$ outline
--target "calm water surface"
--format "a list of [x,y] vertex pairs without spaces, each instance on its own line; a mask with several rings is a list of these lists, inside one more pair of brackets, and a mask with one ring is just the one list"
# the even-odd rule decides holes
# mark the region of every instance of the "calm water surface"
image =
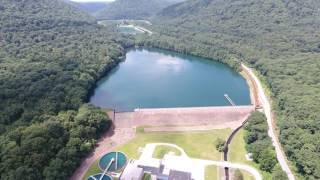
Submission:
[[226,93],[238,105],[246,105],[250,104],[250,99],[249,88],[244,78],[227,66],[223,64],[197,57],[156,49],[135,49],[129,51],[126,55],[126,59],[122,62],[111,72],[107,76],[100,80],[90,99],[90,103],[103,108],[114,108],[119,111],[130,111],[136,108],[151,108],[174,107],[215,106],[219,106],[230,105],[224,96]]

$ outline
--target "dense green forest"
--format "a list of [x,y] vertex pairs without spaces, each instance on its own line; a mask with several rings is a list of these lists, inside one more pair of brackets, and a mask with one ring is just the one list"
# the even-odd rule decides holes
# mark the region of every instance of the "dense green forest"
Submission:
[[[130,37],[120,37],[112,27],[101,27],[96,24],[95,19],[61,0],[0,0],[0,160],[0,179],[66,179],[79,164],[80,160],[92,149],[101,131],[110,128],[111,124],[109,119],[101,110],[85,104],[89,92],[94,86],[96,81],[119,62],[119,58],[124,55],[124,48],[132,46],[134,42]],[[123,18],[138,19],[152,16],[164,8],[152,21],[153,36],[138,36],[135,43],[139,45],[158,47],[196,55],[218,60],[238,69],[241,61],[257,69],[265,78],[265,82],[270,88],[280,134],[280,140],[289,159],[297,169],[301,179],[320,179],[320,55],[320,1],[316,0],[190,0],[167,7],[162,4],[149,7],[150,1],[144,6],[142,2],[132,10],[124,10],[130,16],[124,16],[119,9],[111,16],[101,16],[101,18]],[[265,145],[269,145],[264,138],[265,132],[259,132],[259,138],[249,144],[248,149],[261,140]],[[275,171],[276,177],[283,177],[283,172]],[[272,171],[269,165],[263,168],[267,171]],[[255,130],[261,126],[249,125]],[[128,1],[133,4],[139,1]],[[261,159],[255,158],[260,163]]]
[[149,18],[159,12],[163,9],[169,6],[179,2],[182,2],[184,0],[116,0],[116,1],[109,3],[107,7],[102,10],[98,11],[95,15],[98,19],[107,19],[111,20],[124,19],[139,19],[137,20]]
[[320,179],[320,100],[320,53],[320,1],[316,0],[297,1],[286,0],[190,0],[189,1],[166,8],[152,20],[154,36],[138,40],[138,44],[169,49],[184,53],[188,53],[220,60],[235,67],[242,61],[257,69],[265,78],[265,83],[270,87],[273,104],[276,113],[280,134],[280,140],[289,159],[296,167],[302,179]]
[[286,180],[287,178],[285,173],[281,169],[278,164],[276,157],[275,151],[273,146],[271,140],[268,135],[268,129],[267,120],[264,114],[258,111],[251,114],[244,128],[246,131],[244,139],[246,143],[246,148],[248,152],[252,153],[252,157],[255,162],[259,164],[259,168],[263,171],[270,173],[272,173],[273,179],[282,180]]
[[44,122],[35,122],[28,126],[22,126],[12,129],[6,134],[0,137],[1,163],[0,165],[1,179],[24,179],[28,180],[43,179],[67,179],[79,164],[82,158],[88,154],[94,146],[97,138],[106,130],[111,127],[111,122],[103,111],[89,105],[83,105],[78,111],[72,110],[61,112],[56,116],[50,115],[46,115]]
[[105,112],[97,108],[84,104],[90,91],[94,86],[97,80],[120,61],[119,57],[123,56],[125,46],[131,46],[115,34],[113,29],[97,26],[95,20],[86,14],[70,5],[58,0],[0,0],[0,132],[0,179],[67,179],[79,164],[81,160],[94,146],[96,141],[102,132],[110,128],[111,122]]

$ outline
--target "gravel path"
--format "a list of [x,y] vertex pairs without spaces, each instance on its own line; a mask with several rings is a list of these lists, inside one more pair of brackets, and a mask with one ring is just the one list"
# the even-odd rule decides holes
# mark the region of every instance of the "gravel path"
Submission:
[[265,93],[261,83],[252,70],[243,64],[242,63],[242,68],[250,75],[256,84],[257,86],[257,90],[260,101],[264,110],[264,112],[267,118],[268,127],[269,127],[268,133],[271,138],[276,151],[277,158],[280,165],[283,171],[285,171],[289,179],[290,180],[294,180],[295,178],[287,163],[286,158],[283,152],[275,132],[275,126],[273,122],[275,122],[271,109],[271,106],[269,101]]

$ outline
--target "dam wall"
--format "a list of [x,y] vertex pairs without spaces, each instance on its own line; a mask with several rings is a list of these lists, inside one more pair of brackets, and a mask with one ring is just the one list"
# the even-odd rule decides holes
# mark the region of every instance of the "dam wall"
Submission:
[[[214,129],[229,128],[234,129],[240,126],[255,109],[256,108],[252,105],[248,106],[225,106],[203,107],[161,108],[140,109],[136,109],[132,112],[116,112],[114,122],[117,127],[128,127],[126,128],[134,127],[143,126],[166,127],[169,129],[177,129],[171,127],[181,127],[179,129],[187,129],[189,130],[193,128],[196,129]],[[152,128],[156,131],[157,128]]]

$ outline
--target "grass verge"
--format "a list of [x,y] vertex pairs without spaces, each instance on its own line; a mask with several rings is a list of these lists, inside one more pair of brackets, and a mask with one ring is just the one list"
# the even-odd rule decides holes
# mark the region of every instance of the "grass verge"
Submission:
[[145,133],[142,129],[138,129],[136,137],[128,143],[117,148],[119,150],[127,154],[128,158],[138,159],[140,155],[139,148],[144,146],[149,143],[170,143],[175,144],[179,146],[184,149],[188,156],[196,158],[207,159],[215,160],[220,159],[221,155],[222,154],[215,149],[215,142],[218,138],[225,139],[227,138],[231,131],[231,129],[214,130],[210,131],[188,132],[181,132],[159,133]]
[[209,166],[208,165],[205,169],[205,180],[213,180],[219,178],[217,177],[218,171],[218,167],[213,165]]
[[[241,129],[235,136],[230,145],[229,150],[229,161],[243,164],[246,164],[256,168],[262,175],[264,180],[270,180],[272,179],[272,175],[271,174],[264,171],[261,171],[258,164],[253,162],[254,161],[249,161],[245,158],[245,154],[247,154],[247,152],[245,148],[245,144],[244,137],[245,130]],[[245,180],[255,179],[250,175],[250,174],[245,171],[240,171],[243,173],[244,177]]]
[[94,162],[86,173],[85,172],[84,179],[82,180],[86,180],[89,176],[100,173],[101,171],[99,167],[98,166],[99,161],[98,160]]
[[[218,138],[226,139],[231,132],[231,129],[213,130],[209,131],[189,132],[181,132],[159,133],[145,133],[142,126],[137,131],[136,137],[128,143],[121,146],[117,147],[117,150],[124,152],[128,157],[130,159],[138,159],[140,155],[139,149],[149,143],[170,143],[175,144],[179,146],[184,149],[188,156],[195,158],[215,160],[221,160],[222,154],[216,150],[215,143]],[[246,160],[245,156],[246,152],[244,138],[244,130],[240,130],[236,135],[233,140],[230,146],[229,158],[231,162],[235,162],[249,165],[254,167],[258,169],[258,164]],[[178,156],[181,152],[174,148],[166,146],[158,146],[152,156],[160,158],[165,154],[173,150]],[[216,166],[208,166],[206,169],[205,178],[209,180],[217,179],[217,175],[218,171]],[[98,167],[98,159],[90,168],[86,174],[85,178],[93,174],[99,173],[100,171]],[[253,179],[249,173],[242,171],[244,176],[244,180],[249,180]],[[264,179],[271,180],[271,174],[265,173],[260,171]]]
[[176,155],[179,155],[177,156],[181,155],[181,152],[177,149],[173,147],[162,145],[161,146],[157,146],[154,151],[153,154],[153,158],[161,159],[167,154],[172,152],[173,153]]

